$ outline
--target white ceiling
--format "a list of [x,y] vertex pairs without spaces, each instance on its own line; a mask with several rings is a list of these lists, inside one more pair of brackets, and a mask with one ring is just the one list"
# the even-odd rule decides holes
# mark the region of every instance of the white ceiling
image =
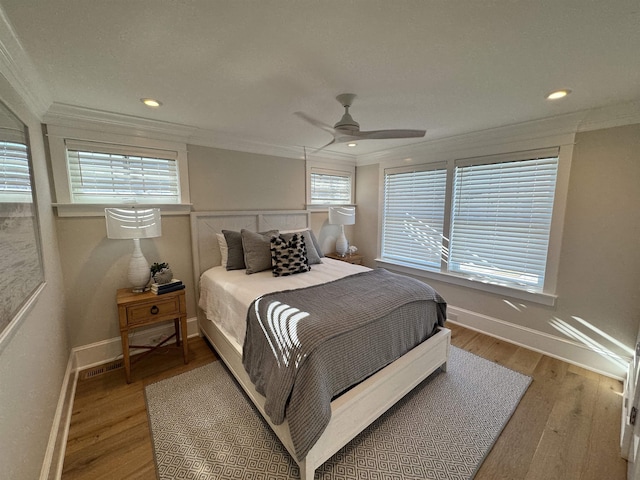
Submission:
[[[37,69],[37,80],[53,104],[69,105],[195,127],[199,138],[225,138],[268,145],[316,148],[329,142],[331,136],[293,115],[298,110],[329,124],[337,122],[343,112],[334,96],[347,92],[359,95],[350,111],[363,130],[394,128],[428,129],[424,139],[362,141],[358,147],[332,146],[329,150],[358,156],[393,147],[640,99],[640,2],[636,0],[259,0],[0,0],[0,4],[20,43]],[[574,90],[568,98],[553,103],[544,99],[545,94],[560,87]],[[138,99],[149,96],[164,102],[160,109],[148,109]]]

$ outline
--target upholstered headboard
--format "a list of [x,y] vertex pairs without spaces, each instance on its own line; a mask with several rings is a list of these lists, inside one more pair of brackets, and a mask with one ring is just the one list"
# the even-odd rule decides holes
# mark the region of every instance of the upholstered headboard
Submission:
[[279,211],[224,211],[194,212],[190,213],[193,263],[195,286],[199,286],[199,280],[202,273],[211,267],[222,264],[216,233],[220,233],[223,229],[239,231],[245,229],[256,232],[275,229],[282,230],[289,230],[310,228],[310,212],[306,210],[283,210]]

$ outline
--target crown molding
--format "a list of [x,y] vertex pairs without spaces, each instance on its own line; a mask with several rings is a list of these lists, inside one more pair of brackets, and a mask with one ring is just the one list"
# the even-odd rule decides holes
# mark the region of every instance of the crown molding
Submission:
[[452,136],[433,139],[428,141],[364,155],[357,157],[357,165],[366,165],[386,162],[411,161],[417,157],[423,160],[438,154],[440,160],[449,155],[461,158],[465,156],[474,156],[535,148],[543,146],[555,146],[574,143],[575,133],[615,127],[625,125],[640,123],[640,100],[638,100],[561,115]]
[[[221,149],[288,158],[305,159],[305,154],[303,146],[285,146],[241,139],[233,136],[200,129],[196,127],[99,110],[59,103],[53,103],[43,118],[44,122],[50,125],[72,128],[82,130],[91,130],[108,133],[166,140]],[[320,154],[307,153],[307,158],[337,160],[348,163],[355,164],[355,156],[328,152]]]
[[91,130],[115,134],[125,134],[131,136],[160,139],[184,143],[188,143],[188,139],[196,132],[198,128],[180,124],[160,121],[134,116],[58,103],[53,103],[43,118],[44,122],[51,125],[73,128]]
[[640,99],[635,101],[619,104],[591,109],[583,119],[578,126],[578,132],[582,132],[609,128],[640,123]]
[[308,148],[305,153],[305,147],[295,145],[291,146],[279,145],[263,142],[241,139],[237,137],[229,135],[217,133],[213,131],[205,131],[201,130],[189,139],[189,143],[196,145],[209,147],[264,155],[268,155],[287,158],[317,160],[332,160],[355,165],[357,156],[335,152],[323,151],[318,153],[310,152]]
[[30,111],[40,119],[52,103],[52,97],[48,89],[16,34],[14,29],[1,6],[0,7],[0,71],[3,76],[17,93]]
[[463,158],[467,156],[477,156],[514,151],[519,151],[546,146],[554,146],[573,143],[578,124],[584,118],[585,112],[579,112],[570,114],[493,128],[447,137],[438,138],[423,142],[361,156],[357,160],[357,165],[363,165],[401,161],[408,162],[415,160],[423,161],[438,156],[437,160],[445,160],[449,158]]
[[[306,158],[313,160],[329,160],[358,165],[429,159],[436,155],[442,160],[451,155],[458,158],[552,146],[572,144],[576,133],[631,124],[640,123],[640,100],[551,117],[452,136],[432,139],[427,141],[359,156],[326,151],[315,153],[306,152]],[[305,159],[304,147],[279,145],[243,139],[218,132],[202,130],[196,127],[64,104],[53,103],[43,117],[44,121],[53,125],[167,140],[221,149],[288,158]]]
[[[435,139],[358,156],[328,151],[318,153],[306,152],[307,159],[318,160],[329,160],[359,165],[411,160],[417,157],[423,159],[433,155],[462,157],[538,148],[542,145],[553,146],[573,143],[575,133],[640,123],[640,100],[626,103],[580,111],[562,115]],[[202,130],[196,127],[58,103],[53,103],[43,117],[45,123],[61,126],[167,140],[221,149],[288,158],[305,159],[304,147],[280,145],[244,139],[213,131]]]

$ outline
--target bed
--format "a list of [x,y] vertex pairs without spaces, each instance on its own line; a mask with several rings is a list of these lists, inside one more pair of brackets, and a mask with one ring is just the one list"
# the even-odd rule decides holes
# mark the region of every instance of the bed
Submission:
[[[223,266],[217,234],[224,230],[262,232],[273,230],[284,231],[304,230],[310,227],[310,211],[290,211],[228,212],[195,212],[191,214],[191,224],[195,282],[201,292],[199,296],[198,323],[200,331],[211,343],[249,397],[299,466],[301,480],[311,480],[317,468],[424,379],[439,368],[445,370],[450,348],[450,331],[442,327],[442,315],[438,314],[439,324],[425,341],[412,348],[391,363],[376,370],[360,382],[330,399],[328,418],[319,435],[313,437],[307,447],[300,449],[299,420],[294,413],[287,413],[282,422],[274,417],[274,408],[263,394],[264,389],[260,381],[255,382],[255,371],[243,365],[243,348],[247,352],[258,351],[253,346],[245,344],[247,329],[256,329],[260,321],[250,318],[247,323],[247,310],[249,306],[258,311],[256,298],[268,298],[271,291],[290,291],[297,288],[296,299],[302,291],[316,292],[315,286],[329,281],[329,287],[338,288],[340,282],[359,280],[364,289],[372,276],[383,273],[360,266],[326,258],[318,265],[312,265],[311,272],[283,277],[273,277],[269,271],[247,275],[243,270],[227,271]],[[311,381],[306,389],[318,388]],[[313,395],[301,395],[316,398],[315,390]],[[386,278],[393,283],[396,279]]]

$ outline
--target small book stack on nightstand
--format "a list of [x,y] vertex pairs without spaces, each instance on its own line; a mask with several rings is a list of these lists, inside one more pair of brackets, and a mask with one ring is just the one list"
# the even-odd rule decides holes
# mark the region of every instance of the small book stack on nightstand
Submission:
[[151,291],[157,295],[159,295],[175,291],[184,289],[185,287],[182,281],[176,279],[171,280],[173,281],[163,284],[152,283],[151,287]]

